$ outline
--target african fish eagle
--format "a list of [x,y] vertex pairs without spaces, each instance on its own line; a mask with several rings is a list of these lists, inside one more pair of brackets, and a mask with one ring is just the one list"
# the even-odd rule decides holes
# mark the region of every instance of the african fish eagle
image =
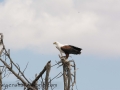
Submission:
[[75,46],[65,44],[65,45],[62,44],[58,42],[54,42],[53,44],[55,44],[57,49],[60,51],[61,55],[61,57],[63,52],[66,56],[66,60],[67,58],[68,60],[69,54],[73,54],[78,55],[76,54],[81,54],[81,52],[82,48],[79,48]]

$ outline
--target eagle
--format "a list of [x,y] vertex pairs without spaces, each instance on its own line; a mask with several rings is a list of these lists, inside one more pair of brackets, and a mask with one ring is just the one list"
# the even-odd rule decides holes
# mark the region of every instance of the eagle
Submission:
[[75,46],[71,45],[64,44],[64,45],[58,42],[54,42],[53,44],[55,44],[57,49],[60,51],[62,57],[62,54],[63,52],[66,56],[65,57],[67,60],[69,56],[69,54],[75,54],[76,55],[81,54],[81,52],[82,48],[79,48]]

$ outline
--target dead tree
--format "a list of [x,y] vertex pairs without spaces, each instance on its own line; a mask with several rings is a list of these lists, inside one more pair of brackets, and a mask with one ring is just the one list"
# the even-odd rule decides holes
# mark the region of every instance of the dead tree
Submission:
[[[61,75],[63,75],[64,89],[65,90],[73,90],[73,87],[76,82],[76,65],[74,61],[75,60],[67,60],[64,56],[60,57],[62,56],[59,56],[60,60],[57,64],[60,66],[58,67],[63,66],[63,74]],[[74,67],[73,74],[71,71],[73,66],[73,69]],[[60,65],[58,64],[63,63]],[[71,64],[72,61],[73,64]],[[72,78],[72,77],[73,77],[74,78]],[[73,79],[73,82],[72,80]]]
[[[45,65],[43,69],[36,77],[31,83],[24,74],[24,73],[26,69],[28,64],[27,64],[25,69],[22,71],[21,70],[19,65],[14,63],[10,56],[10,50],[7,51],[4,44],[3,39],[3,35],[4,34],[0,33],[0,45],[2,48],[0,51],[0,56],[3,56],[6,58],[4,60],[0,57],[0,60],[3,64],[5,68],[9,70],[12,74],[14,74],[15,77],[22,82],[22,83],[27,89],[28,90],[38,90],[37,86],[36,88],[36,83],[44,73],[46,70],[46,77],[45,86],[46,84],[45,89],[46,90],[48,90],[48,81],[51,65],[51,61],[48,61],[46,65]],[[14,71],[13,68],[14,67],[19,71]],[[9,60],[9,64],[8,61],[5,60],[8,59]]]
[[[73,90],[73,87],[76,82],[76,66],[74,60],[66,60],[64,56],[63,57],[59,56],[60,60],[61,61],[57,62],[58,63],[52,66],[51,65],[51,61],[48,61],[46,65],[44,67],[42,71],[37,75],[36,76],[34,80],[33,81],[29,81],[25,75],[24,74],[25,71],[28,65],[28,63],[26,66],[24,70],[22,71],[19,65],[20,64],[15,64],[13,60],[11,58],[10,54],[10,50],[6,50],[3,40],[3,35],[4,34],[0,33],[0,46],[2,46],[2,49],[0,50],[0,61],[3,63],[5,70],[7,70],[5,69],[9,70],[10,73],[7,75],[14,74],[15,77],[20,81],[21,81],[24,86],[24,90],[37,90],[39,89],[37,85],[39,79],[43,80],[42,81],[42,90],[48,90],[50,85],[52,90],[55,88],[52,88],[51,83],[51,81],[55,79],[55,78],[59,78],[59,77],[63,76],[64,88],[64,90]],[[61,72],[53,78],[51,79],[50,80],[49,75],[51,68],[52,67],[56,65],[58,65],[58,67],[63,66],[63,73]],[[42,77],[45,72],[46,72],[45,79],[42,78]],[[16,72],[13,68],[14,66],[17,70]],[[2,59],[1,57],[3,56],[6,58]],[[73,73],[71,72],[72,70],[73,67]],[[1,80],[0,83],[2,83]],[[74,64],[71,64],[72,63]]]
[[[63,68],[63,73],[61,72],[51,80],[51,81],[56,78],[59,78],[63,76],[64,88],[64,90],[73,90],[73,87],[76,83],[76,65],[74,61],[75,60],[67,60],[64,56],[60,56],[59,54],[60,61],[57,62],[56,60],[56,64],[50,67],[52,67],[58,65],[57,69],[58,68],[62,66]],[[73,71],[72,69],[73,67]],[[72,71],[74,72],[71,72]]]

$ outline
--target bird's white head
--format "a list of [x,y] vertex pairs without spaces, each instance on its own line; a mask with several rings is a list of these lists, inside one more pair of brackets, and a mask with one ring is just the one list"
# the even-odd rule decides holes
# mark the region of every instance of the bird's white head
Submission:
[[56,41],[57,42],[55,42],[52,44],[58,45],[60,43]]
[[56,42],[53,43],[54,45],[59,46],[64,46],[62,44],[56,41]]

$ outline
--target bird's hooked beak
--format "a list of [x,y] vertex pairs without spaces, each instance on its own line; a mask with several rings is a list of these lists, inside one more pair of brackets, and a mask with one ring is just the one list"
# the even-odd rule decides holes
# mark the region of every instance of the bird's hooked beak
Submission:
[[55,44],[56,44],[56,42],[52,43]]

